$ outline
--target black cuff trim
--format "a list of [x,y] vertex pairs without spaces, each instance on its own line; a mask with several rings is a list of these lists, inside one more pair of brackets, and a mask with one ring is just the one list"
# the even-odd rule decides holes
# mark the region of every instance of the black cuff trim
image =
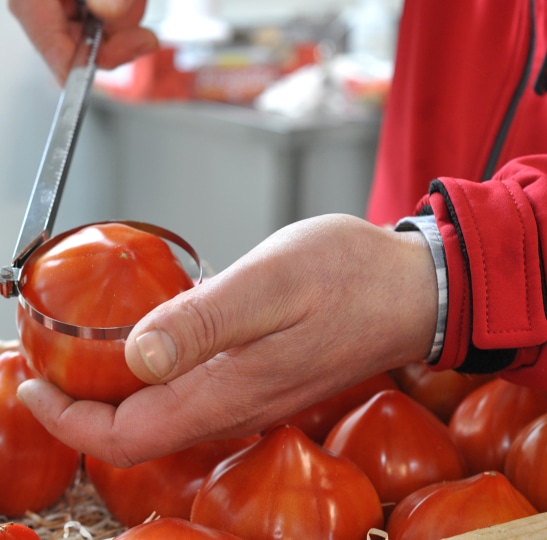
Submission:
[[478,349],[471,343],[469,346],[465,360],[455,371],[471,374],[485,374],[498,372],[510,366],[515,359],[518,349],[500,349],[490,350]]
[[429,216],[433,215],[433,210],[430,204],[426,204],[417,212],[417,216]]

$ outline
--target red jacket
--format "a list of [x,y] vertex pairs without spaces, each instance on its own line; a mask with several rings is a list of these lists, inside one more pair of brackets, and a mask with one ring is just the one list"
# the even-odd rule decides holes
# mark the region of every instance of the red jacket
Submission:
[[545,269],[547,253],[547,95],[547,0],[406,0],[400,29],[396,69],[384,121],[367,218],[375,224],[395,223],[401,217],[414,213],[419,199],[418,212],[434,213],[443,238],[448,271],[449,305],[445,342],[437,369],[455,368],[470,372],[503,370],[505,376],[522,383],[547,388],[547,334]]

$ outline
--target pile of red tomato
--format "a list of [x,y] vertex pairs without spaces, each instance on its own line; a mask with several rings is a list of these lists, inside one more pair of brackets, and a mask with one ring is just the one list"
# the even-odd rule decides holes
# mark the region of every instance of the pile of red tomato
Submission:
[[[547,511],[547,394],[490,376],[467,376],[452,372],[435,373],[421,362],[378,375],[247,438],[209,442],[125,469],[118,469],[89,456],[81,456],[50,436],[15,397],[16,388],[24,379],[35,376],[22,353],[11,351],[0,354],[0,515],[15,520],[28,511],[42,512],[62,497],[81,466],[111,514],[128,529],[117,540],[160,538],[230,539],[364,539],[371,530],[387,531],[390,540],[434,540]],[[92,230],[85,241],[68,242],[26,274],[23,288],[29,301],[49,316],[84,326],[130,325],[153,306],[193,284],[157,239],[115,226]],[[75,397],[91,397],[115,403],[142,384],[129,378],[122,394],[118,395],[120,370],[101,386],[96,367],[97,356],[115,358],[127,372],[119,345],[91,340],[81,352],[79,339],[64,335],[62,353],[58,352],[59,337],[40,326],[19,309],[21,340],[36,370]],[[139,262],[127,248],[110,248],[120,240],[131,240],[134,248],[155,250],[152,259],[171,274],[154,288],[146,287],[155,294],[132,312],[131,293],[126,303],[105,314],[99,309],[77,310],[77,296],[69,286],[82,290],[81,280],[73,273],[86,275],[88,291],[94,294],[107,275],[122,281],[101,289],[134,292],[149,255]],[[72,360],[89,370],[89,377],[78,377],[78,381],[93,380],[92,388],[69,384]],[[69,285],[64,295],[51,294],[50,285],[66,270],[61,282]],[[0,532],[0,538],[33,538],[18,535],[8,522]],[[105,271],[87,272],[92,245],[96,245],[94,266]],[[88,255],[85,264],[69,262],[80,258],[82,249]],[[147,284],[160,269],[148,269]],[[97,300],[102,306],[111,304],[102,296]],[[137,261],[138,271],[133,275],[131,261]],[[71,301],[76,301],[75,311],[70,311]]]
[[[421,363],[378,375],[247,438],[203,443],[165,457],[120,470],[87,455],[82,460],[88,477],[110,513],[128,529],[119,540],[158,538],[262,539],[271,538],[318,538],[363,539],[370,530],[387,530],[390,540],[442,538],[547,511],[547,494],[542,485],[547,473],[547,394],[495,378],[433,372]],[[15,389],[23,379],[34,376],[21,353],[11,351],[0,354],[0,475],[3,480],[0,492],[0,515],[15,520],[27,511],[40,512],[58,500],[70,485],[80,464],[80,456],[51,437],[15,398]]]

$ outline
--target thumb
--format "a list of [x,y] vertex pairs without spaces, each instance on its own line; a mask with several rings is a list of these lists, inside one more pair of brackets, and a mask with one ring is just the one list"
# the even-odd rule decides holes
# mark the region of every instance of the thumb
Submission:
[[[125,355],[128,366],[137,377],[150,384],[168,382],[223,351],[267,335],[291,324],[297,316],[297,309],[288,310],[285,302],[280,301],[282,287],[285,294],[291,286],[282,279],[271,280],[265,277],[268,272],[260,267],[262,263],[248,256],[245,260],[233,265],[225,271],[159,306],[142,319],[133,329],[126,342]],[[269,272],[274,261],[269,260]]]

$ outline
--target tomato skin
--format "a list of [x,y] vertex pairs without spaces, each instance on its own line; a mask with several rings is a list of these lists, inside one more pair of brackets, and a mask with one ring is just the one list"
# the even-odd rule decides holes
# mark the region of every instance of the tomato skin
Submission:
[[436,540],[530,516],[538,513],[528,500],[516,489],[502,473],[489,471],[458,480],[433,484],[420,489],[407,496],[395,507],[386,525],[386,530],[390,540]]
[[547,512],[547,493],[545,481],[547,477],[547,413],[540,416],[525,426],[516,437],[510,447],[506,457],[504,471],[506,475],[516,488],[527,497],[530,502],[541,512]]
[[531,421],[547,411],[547,393],[500,379],[494,379],[474,391],[464,398],[454,413],[448,427],[467,461],[471,474],[489,470],[504,471],[504,464],[509,447],[521,429]]
[[[157,236],[120,223],[105,223],[86,227],[66,237],[31,263],[24,265],[21,280],[21,290],[24,297],[34,308],[52,318],[75,325],[90,327],[108,327],[133,325],[154,307],[194,285],[165,241]],[[39,373],[76,399],[92,399],[116,404],[145,385],[126,367],[124,355],[125,340],[94,340],[69,336],[49,329],[35,320],[19,305],[17,311],[17,323],[21,341],[29,359]]]
[[238,439],[205,442],[167,456],[141,463],[125,469],[120,469],[90,456],[85,456],[85,466],[88,476],[110,513],[122,524],[129,527],[142,523],[153,514],[165,517],[176,517],[189,519],[194,497],[205,477],[218,463],[259,439],[259,435]]
[[248,540],[283,538],[322,538],[350,540],[364,538],[370,528],[383,526],[383,515],[378,495],[365,474],[349,461],[328,453],[298,429],[291,426],[280,426],[267,433],[261,440],[222,462],[208,475],[197,494],[192,508],[191,521],[232,533]]
[[311,406],[285,419],[276,422],[272,427],[283,425],[291,425],[297,427],[315,442],[322,444],[329,432],[340,419],[357,406],[367,401],[379,391],[387,389],[396,389],[397,385],[393,379],[388,373],[384,372],[370,378]]
[[31,528],[19,523],[8,522],[0,524],[0,540],[40,540],[39,535]]
[[11,517],[21,516],[28,510],[35,512],[41,511],[58,500],[68,488],[72,482],[80,463],[80,454],[62,443],[48,433],[16,396],[16,390],[20,383],[34,376],[23,355],[16,351],[8,351],[0,353],[0,515]]
[[386,390],[377,394],[366,403],[346,415],[330,432],[323,447],[336,454],[344,456],[358,465],[370,479],[387,510],[410,493],[424,486],[438,481],[459,479],[468,473],[463,457],[451,437],[447,427],[431,412],[408,396],[397,390]]
[[116,536],[114,540],[238,540],[238,537],[225,532],[220,531],[205,527],[201,525],[195,524],[181,518],[168,518],[166,517],[137,525]]
[[447,425],[455,410],[464,397],[477,388],[492,379],[493,375],[472,375],[460,373],[452,370],[435,371],[429,367],[427,363],[422,361],[411,363],[396,369],[390,372],[401,391],[408,395],[431,411]]

